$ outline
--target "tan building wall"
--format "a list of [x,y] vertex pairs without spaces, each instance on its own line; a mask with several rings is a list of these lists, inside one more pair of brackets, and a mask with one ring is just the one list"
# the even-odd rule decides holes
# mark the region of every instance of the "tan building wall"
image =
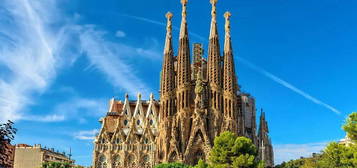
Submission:
[[21,144],[23,145],[17,145],[15,148],[14,168],[40,168],[42,167],[42,163],[49,162],[73,163],[74,163],[74,161],[69,159],[68,157],[61,153],[55,152],[52,148],[52,150],[41,148],[41,145],[37,145],[33,146],[25,145]]
[[16,146],[15,151],[14,168],[40,168],[42,165],[42,156],[41,148],[37,147],[17,147]]

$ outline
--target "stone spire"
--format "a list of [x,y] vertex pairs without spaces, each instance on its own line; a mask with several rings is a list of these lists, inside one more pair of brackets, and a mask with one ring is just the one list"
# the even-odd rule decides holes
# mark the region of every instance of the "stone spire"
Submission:
[[210,127],[211,134],[217,137],[221,129],[222,121],[222,109],[223,105],[222,88],[222,66],[220,50],[218,33],[217,29],[216,14],[216,6],[217,0],[210,0],[212,7],[211,15],[212,15],[211,21],[211,25],[209,38],[208,57],[208,65],[207,69],[208,73],[209,97],[210,114],[213,121],[211,125],[212,129]]
[[188,34],[187,27],[186,14],[186,10],[187,0],[181,0],[182,6],[182,19],[180,32],[179,45],[179,49],[177,59],[177,88],[178,93],[183,92],[181,96],[177,98],[178,102],[178,109],[185,108],[189,107],[189,97],[188,95],[192,94],[189,92],[190,88],[189,85],[191,81],[191,75],[190,56],[190,52]]
[[260,123],[258,134],[258,157],[259,159],[264,161],[266,166],[269,167],[273,167],[274,165],[274,156],[272,144],[271,140],[269,136],[269,131],[267,122],[265,118],[265,113],[262,108],[261,110]]
[[232,94],[236,94],[237,89],[238,89],[237,85],[237,81],[236,77],[235,70],[233,55],[231,40],[230,29],[230,18],[231,14],[228,12],[227,11],[224,15],[225,19],[226,19],[225,30],[225,35],[224,54],[224,66],[223,71],[224,69],[223,84],[223,88],[225,92],[228,92]]
[[164,58],[163,63],[162,72],[161,96],[163,96],[174,89],[175,84],[174,75],[174,63],[172,41],[172,13],[168,12],[166,15],[167,21],[167,30],[165,43],[164,52]]
[[213,84],[220,88],[221,84],[221,68],[220,51],[218,33],[217,29],[216,16],[216,6],[217,0],[211,0],[212,8],[212,10],[211,15],[212,13],[211,26],[209,39],[209,43],[208,62],[208,77],[210,84]]
[[[242,125],[243,121],[243,116],[239,109],[238,110],[237,98],[236,87],[237,89],[235,70],[234,65],[233,54],[231,45],[230,28],[230,18],[231,14],[227,11],[224,15],[226,21],[225,26],[225,39],[224,54],[223,77],[223,109],[224,119],[223,126],[222,130],[230,130],[238,135],[242,135],[242,131],[239,131],[238,126],[242,129],[245,125]],[[240,123],[240,126],[237,124]]]

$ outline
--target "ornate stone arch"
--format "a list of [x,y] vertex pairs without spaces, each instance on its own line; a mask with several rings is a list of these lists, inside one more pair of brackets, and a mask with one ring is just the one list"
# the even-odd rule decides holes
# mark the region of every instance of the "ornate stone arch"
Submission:
[[99,155],[99,156],[97,160],[97,164],[96,167],[99,168],[107,168],[107,159],[105,155],[103,154]]
[[137,163],[136,158],[137,157],[133,154],[127,154],[126,160],[127,164],[126,165],[131,167],[135,167]]
[[116,154],[112,156],[112,168],[119,168],[121,166],[122,162],[120,155]]
[[178,153],[177,155],[176,151],[174,151],[170,153],[168,159],[169,162],[172,162],[177,161]]

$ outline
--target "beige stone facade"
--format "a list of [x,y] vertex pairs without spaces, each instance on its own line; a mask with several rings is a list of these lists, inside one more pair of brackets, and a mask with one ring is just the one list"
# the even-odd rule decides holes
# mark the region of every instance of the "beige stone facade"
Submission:
[[204,56],[202,44],[193,44],[193,60],[191,56],[187,23],[187,0],[181,0],[182,8],[182,15],[179,39],[178,53],[176,57],[172,45],[172,14],[167,12],[167,30],[164,49],[163,64],[160,83],[160,100],[155,100],[151,94],[149,101],[141,100],[140,93],[136,101],[130,101],[127,95],[124,102],[112,99],[110,102],[108,114],[100,120],[102,127],[94,142],[94,151],[93,164],[95,168],[142,167],[152,167],[156,164],[166,162],[181,162],[192,165],[197,163],[200,158],[206,160],[213,145],[214,138],[224,131],[230,131],[240,136],[245,136],[251,139],[259,147],[260,157],[270,166],[274,165],[271,141],[268,135],[267,123],[264,117],[261,121],[259,135],[257,132],[255,98],[240,91],[234,63],[230,29],[230,19],[231,15],[228,11],[224,15],[226,21],[225,26],[225,34],[223,56],[220,50],[216,7],[217,0],[211,0],[212,7],[211,16],[212,14],[207,60]]
[[41,147],[41,145],[37,145],[31,146],[23,144],[18,144],[20,145],[16,145],[15,150],[14,164],[14,168],[38,168],[42,167],[42,164],[48,162],[52,162],[69,163],[73,164],[74,162],[73,160],[69,159],[66,155],[62,153],[56,152],[52,149],[46,149]]

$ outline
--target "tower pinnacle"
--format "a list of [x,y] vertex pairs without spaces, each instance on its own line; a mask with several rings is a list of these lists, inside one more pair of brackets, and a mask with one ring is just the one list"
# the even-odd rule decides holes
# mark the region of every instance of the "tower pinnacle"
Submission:
[[212,5],[211,15],[212,15],[211,23],[210,38],[210,39],[216,36],[218,36],[217,30],[216,17],[216,4],[218,0],[210,0],[210,1]]
[[172,51],[172,42],[171,44],[172,38],[172,16],[173,16],[171,12],[169,12],[166,14],[167,22],[167,32],[166,36],[165,45],[164,54],[166,53],[170,53],[168,52]]
[[187,36],[187,23],[186,19],[187,13],[187,4],[188,0],[181,0],[182,8],[182,18],[181,25],[180,34],[180,38],[184,38],[182,37]]

